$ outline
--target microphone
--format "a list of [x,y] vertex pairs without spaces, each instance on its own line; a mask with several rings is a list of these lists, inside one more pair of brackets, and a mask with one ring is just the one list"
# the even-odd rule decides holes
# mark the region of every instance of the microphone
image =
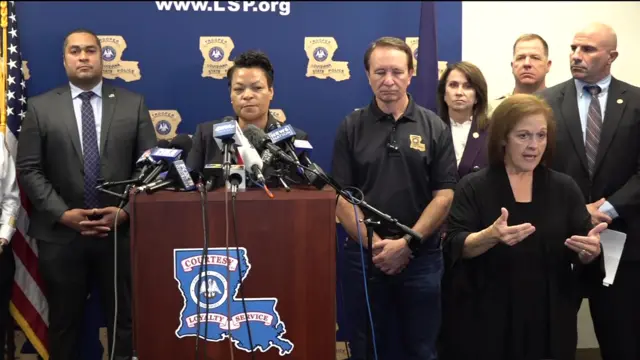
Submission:
[[151,193],[172,186],[176,186],[177,189],[190,191],[195,189],[195,184],[190,173],[183,160],[175,160],[170,164],[169,171],[164,179],[159,179],[153,182],[137,188],[137,192],[143,192]]
[[327,183],[326,179],[326,175],[324,171],[318,165],[311,161],[308,155],[312,152],[313,148],[309,141],[305,140],[295,140],[294,145],[296,152],[298,152],[298,157],[306,167],[313,169],[315,172],[309,170],[304,168],[297,168],[301,173],[311,185],[315,187],[319,190],[323,189]]
[[149,176],[148,172],[160,163],[150,155],[155,148],[152,148],[145,151],[136,162],[136,168],[142,168],[139,175],[136,180],[136,183],[144,182],[145,177]]
[[160,139],[162,140],[159,140],[156,147],[161,148],[170,148],[170,141],[165,139]]
[[250,123],[244,131],[244,135],[253,146],[260,152],[270,151],[272,155],[274,155],[288,163],[296,165],[299,164],[299,161],[293,159],[287,154],[278,146],[273,144],[272,140],[264,133],[264,131]]
[[186,134],[178,134],[171,140],[169,148],[178,149],[182,150],[181,159],[184,160],[188,157],[188,155],[192,148],[193,144],[193,140]]
[[232,165],[230,171],[229,179],[226,184],[231,191],[234,198],[238,190],[246,190],[246,181],[245,183],[246,176],[246,172],[245,165]]
[[231,149],[232,145],[238,142],[236,134],[237,132],[237,121],[231,117],[225,117],[222,122],[213,125],[213,136],[218,148],[222,150],[223,154],[223,171],[225,180],[227,180],[230,174],[231,156]]
[[296,163],[296,165],[299,165],[299,160],[296,155],[295,149],[293,143],[295,139],[296,133],[292,126],[287,124],[288,125],[283,126],[278,122],[272,124],[267,128],[268,132],[267,135],[271,140],[275,144],[282,145],[284,149],[287,153]]
[[264,165],[263,161],[256,149],[249,141],[238,127],[237,136],[240,141],[240,145],[237,149],[238,154],[243,160],[244,166],[248,169],[250,173],[254,174],[258,182],[265,184],[265,179],[262,173],[262,169]]
[[308,156],[312,153],[313,147],[308,140],[300,140],[296,139],[293,143],[293,145],[297,154],[298,154],[298,158],[301,159],[304,164],[304,165],[308,165],[312,163],[312,162]]
[[146,185],[157,179],[160,173],[164,170],[170,167],[171,163],[177,160],[179,160],[182,152],[182,150],[178,149],[154,148],[151,152],[151,156],[156,162],[156,164],[146,178],[142,181],[143,185]]

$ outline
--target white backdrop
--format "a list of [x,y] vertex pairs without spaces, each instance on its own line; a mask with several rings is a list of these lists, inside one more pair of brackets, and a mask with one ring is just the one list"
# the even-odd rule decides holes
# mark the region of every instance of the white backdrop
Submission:
[[480,68],[487,80],[490,100],[513,90],[514,83],[510,65],[513,43],[520,34],[527,33],[537,33],[545,39],[549,46],[549,56],[552,61],[551,69],[546,78],[548,88],[570,78],[569,62],[570,44],[575,32],[590,22],[597,21],[610,25],[617,32],[619,57],[614,63],[612,69],[613,76],[640,87],[640,72],[637,65],[640,54],[640,2],[610,2],[463,2],[462,13],[462,59],[473,63]]

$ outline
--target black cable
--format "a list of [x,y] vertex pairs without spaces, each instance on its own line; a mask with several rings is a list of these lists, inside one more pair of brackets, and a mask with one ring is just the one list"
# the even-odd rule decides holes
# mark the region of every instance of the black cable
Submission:
[[[202,268],[204,264],[204,271],[205,277],[208,272],[208,263],[209,233],[208,216],[207,207],[208,203],[207,192],[203,183],[200,180],[197,185],[200,196],[202,212],[203,229],[204,239],[201,262],[199,270],[197,290],[198,292],[202,288],[203,274]],[[199,360],[199,349],[200,327],[200,293],[197,297],[198,300],[196,304],[197,310],[197,329],[195,345],[195,359]],[[206,295],[205,328],[204,335],[206,340],[208,330],[209,298]],[[205,344],[203,354],[205,359],[207,359],[206,350],[206,342]]]
[[[131,306],[132,322],[132,360],[138,360],[137,353],[137,331],[136,310],[137,296],[132,296]],[[131,272],[129,275],[131,278],[131,290],[133,294],[134,285],[133,268],[137,262],[137,261],[131,263]],[[131,245],[133,254],[137,254],[137,242],[138,237],[134,235],[130,237],[135,237],[136,241]],[[137,206],[133,205],[132,213],[132,217],[129,219],[137,219]],[[133,194],[133,203],[138,194],[135,191],[131,193]],[[127,261],[131,261],[131,253],[129,257]],[[115,328],[114,330],[114,336],[115,334]],[[136,226],[136,231],[138,228]]]
[[242,263],[239,248],[238,236],[237,223],[236,208],[235,203],[236,197],[236,193],[232,193],[232,219],[234,231],[234,239],[236,251],[236,255],[238,259],[239,269],[239,274],[240,282],[239,291],[245,317],[245,321],[247,329],[252,360],[255,360],[254,348],[250,327],[250,322],[248,316],[244,294],[243,289]]
[[[343,276],[340,276],[338,280],[339,284],[340,292],[340,296],[342,301],[343,307],[345,303],[344,296],[343,282],[342,280]],[[344,257],[344,251],[340,251],[339,246],[340,248],[340,238],[339,240],[338,235],[336,232],[336,249],[337,253],[342,253]],[[344,344],[347,356],[347,360],[351,358],[349,347],[347,344],[347,341],[344,341]],[[345,319],[345,323],[349,323],[348,319]],[[345,311],[345,318],[348,318],[348,316]],[[344,264],[346,262],[344,261],[340,261]]]

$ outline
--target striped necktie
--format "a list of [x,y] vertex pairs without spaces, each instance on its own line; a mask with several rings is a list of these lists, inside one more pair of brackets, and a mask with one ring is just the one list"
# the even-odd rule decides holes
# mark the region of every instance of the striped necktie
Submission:
[[600,104],[598,97],[601,91],[600,87],[596,85],[586,86],[584,87],[591,95],[591,100],[588,111],[587,120],[585,143],[586,154],[588,162],[588,169],[590,175],[592,178],[599,144],[602,122],[602,114]]

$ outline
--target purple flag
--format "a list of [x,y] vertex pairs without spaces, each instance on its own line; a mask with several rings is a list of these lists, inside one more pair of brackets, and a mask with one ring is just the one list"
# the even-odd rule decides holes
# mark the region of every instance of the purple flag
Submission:
[[438,67],[437,44],[436,25],[435,2],[431,1],[423,1],[421,4],[420,27],[419,32],[419,44],[415,56],[418,61],[417,76],[413,79],[415,88],[413,95],[416,103],[437,113],[436,93],[438,80]]

